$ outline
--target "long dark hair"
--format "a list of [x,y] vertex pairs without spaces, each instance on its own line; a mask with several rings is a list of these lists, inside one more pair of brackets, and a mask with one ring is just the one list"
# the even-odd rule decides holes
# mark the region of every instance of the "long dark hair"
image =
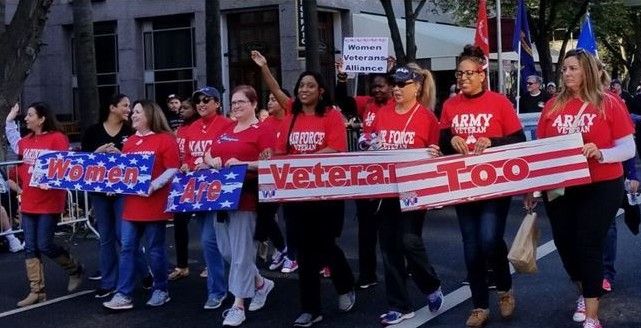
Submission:
[[295,85],[294,90],[295,99],[292,108],[292,114],[297,115],[301,113],[303,106],[301,102],[298,98],[298,91],[301,81],[305,76],[309,76],[313,77],[318,85],[319,90],[323,89],[325,96],[321,93],[318,101],[315,107],[315,116],[322,116],[326,113],[327,108],[332,106],[332,102],[327,93],[328,90],[324,79],[320,73],[312,71],[304,71],[299,77]]
[[34,108],[38,117],[40,118],[44,117],[45,119],[42,126],[42,132],[61,131],[61,127],[54,114],[51,110],[49,105],[44,102],[34,102],[27,108]]
[[108,119],[110,112],[110,107],[112,106],[117,107],[117,106],[124,98],[128,98],[128,96],[124,94],[115,94],[111,97],[107,106],[103,108],[101,108],[99,115],[99,122],[97,123],[102,123],[106,121]]

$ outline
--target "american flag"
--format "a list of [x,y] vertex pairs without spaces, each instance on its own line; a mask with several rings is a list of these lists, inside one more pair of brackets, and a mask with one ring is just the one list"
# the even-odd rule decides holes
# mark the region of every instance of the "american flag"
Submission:
[[154,155],[148,154],[123,154],[101,153],[69,152],[41,152],[38,157],[34,166],[30,186],[47,186],[53,189],[61,189],[105,193],[147,195],[151,182],[151,172],[153,167]]
[[472,201],[495,198],[535,191],[540,191],[590,183],[591,179],[586,158],[582,154],[583,141],[580,134],[572,134],[487,149],[482,155],[456,155],[398,164],[396,172],[402,210],[406,211],[430,208]]
[[235,165],[217,170],[213,169],[192,171],[185,173],[180,172],[174,178],[172,182],[171,190],[167,204],[167,212],[189,212],[204,211],[227,210],[235,210],[238,208],[243,182],[248,165]]

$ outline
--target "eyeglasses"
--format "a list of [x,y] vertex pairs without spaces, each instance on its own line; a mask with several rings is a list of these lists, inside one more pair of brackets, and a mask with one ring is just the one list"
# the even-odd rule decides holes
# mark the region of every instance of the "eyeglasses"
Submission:
[[414,81],[410,80],[402,82],[392,82],[392,87],[404,88],[404,87],[409,85],[415,83]]
[[465,71],[455,71],[455,74],[454,74],[457,79],[459,79],[463,77],[464,74],[466,78],[470,78],[475,74],[482,72],[482,70],[467,70]]
[[194,103],[199,104],[202,102],[203,104],[207,104],[212,100],[213,100],[212,98],[208,97],[203,97],[199,99]]
[[537,83],[535,82],[528,82],[530,81],[526,82],[527,85],[532,85]]
[[240,106],[250,103],[248,100],[239,100],[235,101],[232,101],[231,104],[232,107],[236,106]]

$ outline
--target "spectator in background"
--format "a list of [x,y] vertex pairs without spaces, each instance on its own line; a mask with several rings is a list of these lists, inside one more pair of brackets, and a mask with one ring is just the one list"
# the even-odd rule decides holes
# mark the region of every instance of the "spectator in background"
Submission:
[[546,87],[546,91],[549,97],[552,97],[556,95],[557,93],[557,87],[555,83],[556,82],[548,82]]
[[627,92],[628,91],[623,90],[621,82],[617,79],[613,79],[610,84],[610,90],[621,98],[625,104],[628,111],[630,111],[633,100],[632,96]]
[[540,76],[536,75],[528,75],[526,82],[528,94],[522,95],[519,101],[519,113],[536,113],[541,112],[544,106],[546,101],[549,99],[549,95],[541,90],[542,84],[542,80]]
[[263,108],[263,109],[258,110],[256,116],[259,121],[260,122],[264,122],[269,116],[270,115],[268,110]]
[[165,112],[165,116],[172,131],[176,131],[180,127],[182,123],[182,119],[180,115],[181,106],[182,106],[181,98],[175,94],[170,94],[167,98],[167,105],[168,111]]

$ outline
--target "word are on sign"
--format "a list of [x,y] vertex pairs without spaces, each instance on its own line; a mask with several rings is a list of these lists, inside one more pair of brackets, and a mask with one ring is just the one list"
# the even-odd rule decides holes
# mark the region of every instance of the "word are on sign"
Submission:
[[193,171],[185,173],[180,172],[173,179],[170,193],[167,204],[167,212],[190,212],[224,210],[234,210],[238,208],[243,183],[247,169],[247,165],[234,165],[220,170],[208,169]]
[[398,191],[396,182],[395,167],[397,163],[428,158],[429,154],[426,149],[415,149],[411,150],[383,151],[348,153],[316,154],[289,156],[259,162],[259,202],[296,201],[330,199],[379,198],[398,197]]
[[378,37],[355,37],[353,38],[345,38],[343,44],[343,68],[346,73],[387,73],[388,38]]
[[106,193],[142,195],[147,195],[151,182],[151,172],[153,167],[154,155],[148,154],[120,154],[73,152],[41,152],[36,161],[30,182],[30,186],[46,186],[50,188]]
[[586,158],[582,154],[583,141],[580,134],[572,134],[492,148],[479,155],[455,155],[400,164],[396,167],[401,206],[402,211],[425,209],[471,201],[495,198],[540,190],[547,190],[590,183],[590,175]]

